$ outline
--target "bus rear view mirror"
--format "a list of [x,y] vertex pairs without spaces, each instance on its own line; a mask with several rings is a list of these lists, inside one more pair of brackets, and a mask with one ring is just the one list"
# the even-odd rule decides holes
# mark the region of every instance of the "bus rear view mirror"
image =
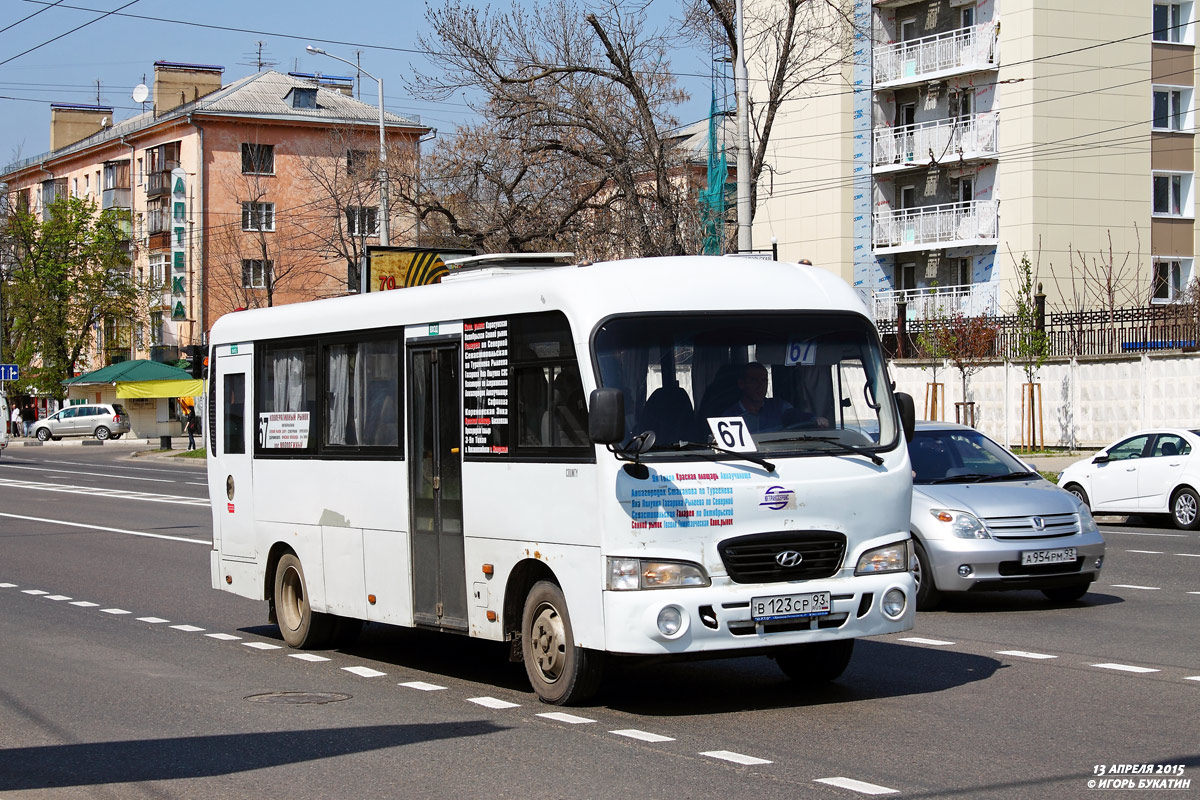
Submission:
[[597,444],[616,444],[624,440],[625,432],[624,396],[619,388],[601,388],[590,392],[588,421],[590,441]]
[[912,442],[915,430],[915,404],[911,395],[903,392],[897,392],[895,395],[901,423],[907,442]]

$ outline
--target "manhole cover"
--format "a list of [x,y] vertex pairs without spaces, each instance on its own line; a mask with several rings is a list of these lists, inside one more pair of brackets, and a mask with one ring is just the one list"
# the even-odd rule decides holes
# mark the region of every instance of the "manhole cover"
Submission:
[[269,693],[248,696],[244,699],[253,702],[291,704],[323,704],[351,699],[350,695],[338,693],[308,692],[273,692]]

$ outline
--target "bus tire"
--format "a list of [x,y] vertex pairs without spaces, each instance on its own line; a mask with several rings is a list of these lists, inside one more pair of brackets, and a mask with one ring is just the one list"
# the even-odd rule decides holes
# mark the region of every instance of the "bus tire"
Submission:
[[853,652],[855,639],[840,639],[793,646],[775,656],[776,661],[781,670],[793,681],[802,684],[818,684],[832,681],[839,677],[847,667]]
[[290,646],[296,648],[320,648],[328,645],[333,629],[333,620],[329,615],[313,611],[309,603],[309,597],[302,565],[298,557],[290,552],[281,557],[277,565],[274,584],[274,598],[277,623],[283,639]]
[[549,704],[564,705],[580,703],[591,697],[599,687],[603,672],[603,654],[576,646],[564,595],[558,585],[549,581],[538,581],[530,590],[523,608],[521,647],[526,673],[535,692],[541,701]]

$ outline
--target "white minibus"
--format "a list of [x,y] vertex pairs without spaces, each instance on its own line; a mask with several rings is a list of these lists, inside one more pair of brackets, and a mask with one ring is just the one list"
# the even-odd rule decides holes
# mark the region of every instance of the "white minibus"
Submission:
[[802,684],[831,680],[845,670],[855,638],[909,630],[915,617],[909,529],[912,482],[904,435],[914,419],[911,398],[893,393],[875,328],[856,292],[828,271],[801,265],[736,258],[674,257],[535,268],[463,267],[432,285],[226,314],[211,329],[208,472],[213,508],[212,586],[266,602],[286,644],[303,649],[337,646],[367,621],[445,631],[510,643],[540,700],[558,705],[585,701],[598,687],[607,658],[766,655]]

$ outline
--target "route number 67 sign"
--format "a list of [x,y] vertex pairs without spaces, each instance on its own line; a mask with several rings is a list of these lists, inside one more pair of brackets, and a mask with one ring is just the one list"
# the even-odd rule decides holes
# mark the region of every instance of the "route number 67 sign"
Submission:
[[716,444],[724,449],[737,452],[755,452],[757,447],[745,422],[741,415],[732,417],[711,417],[707,420]]

